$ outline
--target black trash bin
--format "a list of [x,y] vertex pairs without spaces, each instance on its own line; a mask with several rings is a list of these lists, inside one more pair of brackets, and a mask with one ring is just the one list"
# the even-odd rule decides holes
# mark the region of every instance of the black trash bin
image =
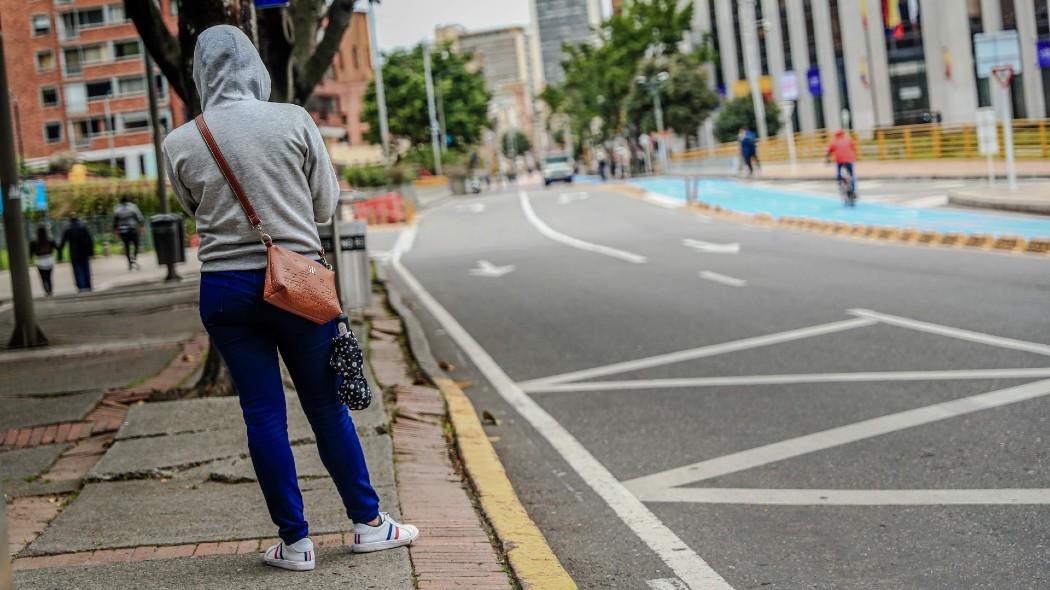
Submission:
[[161,266],[174,263],[186,262],[184,227],[182,216],[174,214],[158,214],[150,217],[150,222],[152,230],[152,236],[158,262]]

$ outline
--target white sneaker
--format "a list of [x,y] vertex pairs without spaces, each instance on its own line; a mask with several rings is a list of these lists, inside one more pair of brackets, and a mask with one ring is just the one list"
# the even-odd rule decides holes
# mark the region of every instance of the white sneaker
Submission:
[[294,571],[310,571],[315,569],[315,555],[312,541],[308,537],[300,540],[293,544],[287,545],[282,542],[269,548],[264,554],[264,562],[268,565]]
[[400,524],[391,519],[386,512],[380,513],[381,521],[377,526],[371,526],[365,523],[355,523],[353,529],[353,542],[351,546],[351,551],[357,553],[373,552],[407,545],[413,542],[419,535],[419,529],[412,525]]

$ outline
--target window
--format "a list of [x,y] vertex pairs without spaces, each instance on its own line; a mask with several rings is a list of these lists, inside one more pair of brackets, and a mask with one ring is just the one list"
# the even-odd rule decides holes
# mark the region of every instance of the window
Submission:
[[124,113],[121,115],[124,132],[134,132],[146,130],[150,128],[148,113],[144,112],[136,112],[134,113]]
[[51,22],[49,14],[38,14],[33,16],[32,14],[31,21],[32,36],[42,36],[50,33],[51,29]]
[[65,70],[66,74],[79,74],[82,70],[83,66],[100,63],[107,60],[108,53],[106,45],[99,44],[94,45],[71,48],[64,50]]
[[110,117],[110,125],[107,126],[105,117],[100,116],[89,119],[80,120],[75,123],[75,127],[79,137],[88,137],[106,134],[107,128],[112,129],[113,117]]
[[36,52],[36,68],[38,72],[43,72],[53,70],[55,67],[55,57],[53,51],[49,50],[45,50]]
[[109,13],[109,17],[108,22],[111,24],[117,24],[131,20],[126,17],[123,4],[115,4],[108,7]]
[[81,9],[76,12],[76,24],[78,28],[84,28],[97,27],[106,24],[106,16],[104,7],[97,7],[93,8]]
[[46,143],[56,143],[62,141],[62,122],[47,122],[44,126],[44,135]]
[[145,78],[142,76],[136,76],[117,79],[117,94],[122,95],[127,95],[140,94],[144,93],[146,89]]
[[88,100],[94,100],[103,99],[112,94],[113,87],[111,80],[98,80],[85,83],[86,92]]
[[41,97],[41,102],[44,107],[53,107],[59,104],[58,90],[54,87],[43,87],[40,89]]
[[113,46],[115,59],[120,60],[135,57],[141,55],[142,50],[140,42],[137,40],[128,40],[126,41],[122,41],[114,42]]

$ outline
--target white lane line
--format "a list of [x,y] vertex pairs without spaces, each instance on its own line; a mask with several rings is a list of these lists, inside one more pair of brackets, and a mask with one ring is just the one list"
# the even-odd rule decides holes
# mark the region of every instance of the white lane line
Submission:
[[776,385],[814,383],[889,382],[991,379],[1050,378],[1050,368],[1022,368],[1018,369],[985,369],[930,371],[905,371],[770,375],[675,378],[582,382],[531,386],[523,384],[522,389],[529,393],[559,393],[649,389]]
[[486,205],[483,203],[464,203],[456,205],[455,210],[458,212],[466,212],[478,214],[484,212],[486,209]]
[[661,579],[656,579],[646,581],[651,590],[688,590],[688,587],[677,578],[665,578]]
[[729,243],[721,244],[692,239],[682,239],[682,245],[694,249],[698,251],[707,253],[730,254],[736,254],[740,252],[740,243]]
[[[408,247],[397,249],[391,265],[419,301],[441,325],[501,396],[542,435],[574,470],[609,506],[625,524],[662,559],[678,578],[694,590],[732,590],[731,586],[669,528],[665,525],[634,495],[630,492],[556,420],[518,387],[494,360],[441,304],[429,294],[401,262],[401,255]],[[411,238],[406,238],[404,242],[399,238],[399,245],[411,244]],[[405,231],[415,233],[415,227]]]
[[721,488],[690,488],[676,487],[647,494],[642,499],[647,502],[728,504],[828,506],[929,505],[1005,505],[1050,504],[1050,489],[1031,488],[1011,489],[907,489],[901,490],[785,489]]
[[649,191],[644,195],[643,200],[662,207],[670,209],[677,209],[684,206],[684,202],[669,196]]
[[700,278],[725,285],[735,287],[743,287],[748,284],[746,280],[741,279],[714,272],[704,270],[706,271],[700,271],[699,276]]
[[946,419],[1050,395],[1050,379],[1031,383],[891,414],[766,445],[683,466],[659,473],[634,479],[623,483],[633,492],[643,498],[670,488],[682,486],[815,452]]
[[578,249],[608,256],[641,265],[647,261],[647,257],[629,252],[580,240],[556,231],[551,228],[537,216],[525,191],[521,191],[519,195],[522,209],[528,221],[542,234],[550,239]]
[[492,278],[496,278],[504,276],[514,271],[516,267],[513,265],[497,266],[487,260],[479,260],[476,268],[469,269],[469,275]]
[[558,200],[559,204],[565,205],[576,201],[587,200],[589,197],[589,193],[585,192],[571,192],[567,193],[560,193]]
[[615,363],[522,382],[520,386],[526,388],[588,379],[626,372],[645,369],[685,361],[745,350],[874,325],[877,321],[867,318],[853,318],[819,325],[695,348],[657,355],[640,359]]
[[1014,339],[920,321],[864,309],[852,309],[847,312],[858,317],[871,319],[883,323],[963,340],[1010,349],[1050,356],[1050,345]]

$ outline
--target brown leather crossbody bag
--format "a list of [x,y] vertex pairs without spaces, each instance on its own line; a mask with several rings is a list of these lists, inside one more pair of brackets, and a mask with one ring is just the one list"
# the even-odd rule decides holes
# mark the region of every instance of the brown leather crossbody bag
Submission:
[[334,319],[342,313],[336,289],[335,274],[325,260],[322,250],[320,262],[275,245],[272,239],[264,230],[260,219],[213,137],[202,115],[197,115],[195,122],[211,154],[238,200],[251,225],[259,234],[260,239],[266,247],[267,265],[263,297],[265,301],[279,308],[319,324],[324,324]]

